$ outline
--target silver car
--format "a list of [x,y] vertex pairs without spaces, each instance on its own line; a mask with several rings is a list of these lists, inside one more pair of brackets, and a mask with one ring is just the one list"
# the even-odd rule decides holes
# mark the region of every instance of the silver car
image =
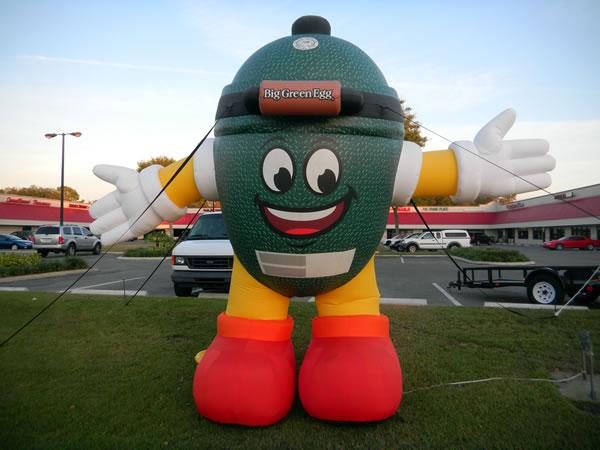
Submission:
[[44,225],[37,229],[34,236],[33,248],[45,258],[49,252],[60,253],[65,253],[66,256],[73,256],[80,251],[90,251],[97,256],[101,251],[101,243],[99,238],[91,233],[88,229],[77,225]]

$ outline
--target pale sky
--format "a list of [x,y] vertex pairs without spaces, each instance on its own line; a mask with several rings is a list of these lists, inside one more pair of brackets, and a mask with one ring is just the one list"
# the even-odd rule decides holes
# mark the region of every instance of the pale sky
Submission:
[[[508,106],[517,110],[517,123],[507,138],[544,138],[550,142],[550,153],[558,160],[549,191],[557,192],[600,182],[600,30],[600,1],[553,0],[377,2],[329,1],[197,1],[193,0],[137,1],[18,1],[0,0],[0,187],[38,185],[52,188],[60,185],[60,137],[48,141],[43,134],[80,131],[83,137],[66,137],[65,184],[75,188],[85,200],[96,200],[114,188],[94,177],[92,167],[96,164],[113,164],[136,168],[137,161],[157,156],[185,157],[212,125],[219,95],[243,62],[260,47],[289,33],[294,20],[303,15],[321,15],[330,21],[333,35],[355,43],[371,57],[424,126],[451,140],[472,139],[481,126]],[[433,135],[425,150],[447,149],[449,142]]]

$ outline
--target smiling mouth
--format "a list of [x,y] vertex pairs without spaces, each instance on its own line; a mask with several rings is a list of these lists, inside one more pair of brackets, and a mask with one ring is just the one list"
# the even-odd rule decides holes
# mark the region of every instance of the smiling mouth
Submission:
[[331,230],[340,223],[349,208],[352,198],[356,198],[356,192],[350,187],[349,192],[342,199],[324,206],[323,207],[303,209],[299,208],[289,208],[267,203],[262,201],[256,196],[255,201],[266,223],[275,231],[279,234],[285,237],[296,239],[310,238],[318,236]]

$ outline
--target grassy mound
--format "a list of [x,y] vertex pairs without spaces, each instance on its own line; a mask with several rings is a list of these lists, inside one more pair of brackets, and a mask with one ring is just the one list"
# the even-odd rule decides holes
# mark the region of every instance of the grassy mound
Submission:
[[143,247],[137,248],[127,249],[122,256],[127,257],[162,257],[171,255],[171,249],[167,247]]
[[82,269],[86,269],[88,266],[83,259],[76,257],[66,257],[62,259],[58,259],[47,261],[39,261],[39,254],[29,255],[29,256],[33,262],[28,262],[25,258],[21,264],[15,264],[12,260],[10,265],[0,266],[0,278],[5,277],[17,276],[41,273],[70,270]]
[[451,250],[450,254],[473,261],[494,262],[510,263],[529,262],[530,258],[515,250],[510,250],[494,248],[480,248],[470,247],[468,248],[456,248]]

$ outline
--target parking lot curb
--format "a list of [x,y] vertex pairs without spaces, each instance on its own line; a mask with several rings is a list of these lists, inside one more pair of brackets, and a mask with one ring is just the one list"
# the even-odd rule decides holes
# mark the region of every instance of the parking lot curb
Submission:
[[116,258],[122,260],[158,260],[170,258],[170,256],[164,257],[130,257],[120,256]]
[[406,252],[406,253],[402,252],[398,252],[397,255],[383,254],[376,254],[376,256],[381,257],[392,257],[396,258],[401,257],[412,257],[416,258],[421,257],[425,258],[440,257],[444,257],[447,255],[443,254],[421,255],[417,255]]
[[[17,281],[51,277],[68,275],[75,274],[80,274],[89,270],[87,269],[75,269],[77,270],[60,271],[50,272],[35,274],[26,275],[0,278],[0,283],[5,283]],[[88,271],[97,271],[98,269],[93,268]]]
[[453,256],[454,259],[460,261],[472,264],[481,265],[505,266],[509,267],[511,266],[534,265],[537,263],[535,261],[521,262],[503,262],[481,261],[475,261],[460,257]]

